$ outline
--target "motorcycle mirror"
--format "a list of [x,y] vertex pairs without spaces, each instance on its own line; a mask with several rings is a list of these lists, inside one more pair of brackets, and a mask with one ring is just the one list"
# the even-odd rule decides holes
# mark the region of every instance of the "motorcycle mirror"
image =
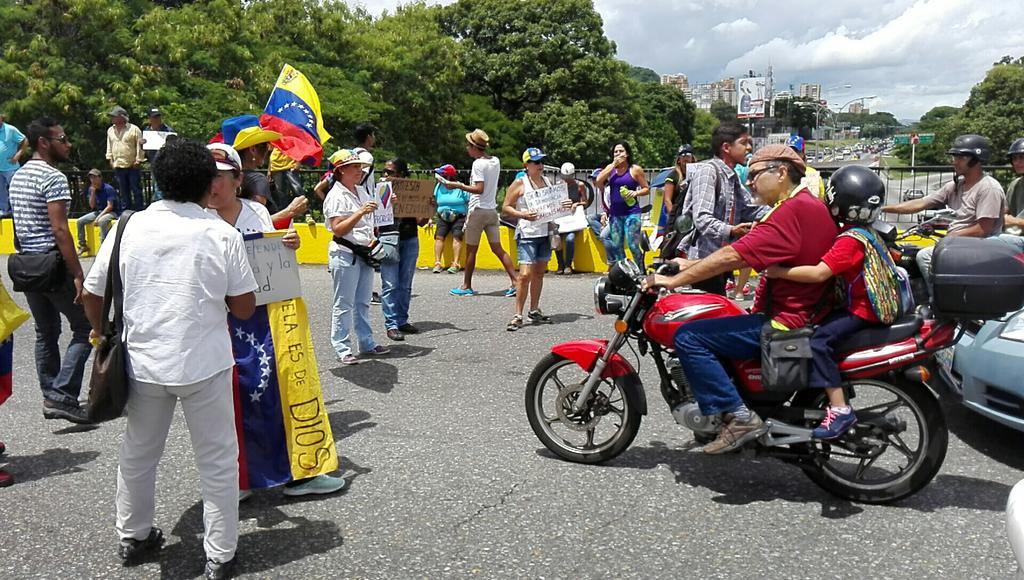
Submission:
[[871,226],[878,233],[882,240],[888,244],[894,243],[898,232],[896,226],[888,222],[881,220],[875,220]]
[[686,234],[693,228],[693,224],[692,219],[689,215],[680,215],[675,221],[673,225],[674,230],[678,233],[682,234]]

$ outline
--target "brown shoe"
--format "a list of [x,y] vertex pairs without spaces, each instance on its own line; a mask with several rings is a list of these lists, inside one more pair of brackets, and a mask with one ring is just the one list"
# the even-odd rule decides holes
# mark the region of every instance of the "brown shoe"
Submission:
[[751,412],[751,418],[745,422],[741,422],[731,413],[725,414],[724,419],[725,423],[716,439],[703,448],[703,452],[707,454],[722,454],[737,450],[748,442],[767,432],[768,427],[756,413]]

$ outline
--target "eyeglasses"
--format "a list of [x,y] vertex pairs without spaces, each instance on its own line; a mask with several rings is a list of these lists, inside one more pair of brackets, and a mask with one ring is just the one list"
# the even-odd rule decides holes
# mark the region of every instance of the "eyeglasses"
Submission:
[[387,176],[396,174],[396,171],[388,169],[384,169],[382,173],[383,175]]
[[543,165],[543,161],[541,160],[530,160],[526,162],[529,164]]
[[755,181],[761,174],[777,169],[782,165],[779,164],[769,164],[769,165],[761,169],[754,171],[750,171],[748,174],[748,181],[751,182]]
[[47,139],[60,142],[63,144],[68,144],[69,140],[66,134],[62,134],[61,136],[55,137],[46,136]]

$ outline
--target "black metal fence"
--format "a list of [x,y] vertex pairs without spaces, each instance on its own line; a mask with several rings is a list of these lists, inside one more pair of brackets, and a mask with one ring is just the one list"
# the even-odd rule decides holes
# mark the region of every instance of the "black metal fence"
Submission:
[[[901,167],[873,168],[882,178],[886,185],[886,204],[893,204],[930,194],[953,179],[952,169],[948,166],[917,166],[913,167]],[[72,190],[71,216],[76,217],[89,212],[86,191],[89,183],[86,171],[73,171],[67,173]],[[309,200],[311,210],[318,212],[322,207],[322,202],[312,191],[325,174],[325,170],[300,170],[298,173],[302,188]],[[1011,166],[985,166],[985,171],[994,177],[1005,187],[1015,177]],[[519,173],[520,169],[502,169],[499,181],[499,199],[503,198],[503,192]],[[152,200],[153,184],[151,173],[143,169],[141,180],[144,197],[147,204]],[[575,174],[577,179],[590,186],[588,190],[592,193],[593,188],[589,178],[592,169],[579,169]],[[917,222],[921,215],[886,216],[896,222]],[[413,170],[411,177],[421,179],[433,178],[431,170]],[[117,183],[112,170],[103,172],[105,181],[117,189]],[[823,168],[819,169],[826,180],[837,168]],[[651,169],[646,171],[649,180],[665,169]],[[460,170],[459,179],[466,181],[469,176],[469,170]],[[558,168],[549,167],[545,170],[551,175],[558,175]],[[650,195],[640,199],[641,206],[650,204]],[[597,208],[595,196],[590,194],[591,208]],[[122,203],[126,200],[122,194]]]

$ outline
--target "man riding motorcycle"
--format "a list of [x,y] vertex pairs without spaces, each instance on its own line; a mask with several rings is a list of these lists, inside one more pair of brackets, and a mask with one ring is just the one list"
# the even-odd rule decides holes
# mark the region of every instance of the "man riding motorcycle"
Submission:
[[[705,453],[720,454],[735,450],[764,433],[768,429],[756,413],[746,407],[719,358],[750,359],[759,357],[762,326],[768,321],[779,330],[793,330],[819,321],[831,309],[830,282],[811,284],[779,280],[762,279],[757,292],[752,314],[690,323],[681,327],[675,336],[675,350],[703,415],[722,414],[723,426],[716,439],[703,448]],[[747,235],[701,260],[681,263],[682,271],[674,276],[653,275],[644,280],[643,288],[664,287],[669,289],[692,284],[735,269],[752,267],[760,272],[773,265],[797,266],[816,265],[830,248],[839,231],[826,206],[805,187],[800,186],[806,165],[794,151],[785,145],[769,145],[755,153],[749,165],[748,185],[756,198],[773,208]]]

